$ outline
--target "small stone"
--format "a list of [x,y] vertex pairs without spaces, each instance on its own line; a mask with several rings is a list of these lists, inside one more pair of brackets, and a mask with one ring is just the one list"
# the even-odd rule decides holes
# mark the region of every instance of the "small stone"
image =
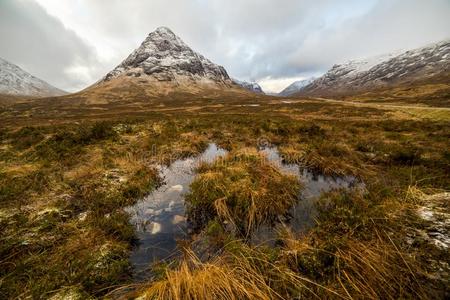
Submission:
[[170,187],[170,190],[173,191],[178,192],[182,192],[183,190],[183,186],[180,184],[176,184],[178,185],[174,185]]
[[186,218],[180,215],[176,215],[173,217],[172,224],[174,224],[175,225],[186,221]]
[[152,222],[146,226],[146,230],[150,232],[153,235],[159,233],[161,230],[161,224],[160,224],[156,222]]
[[83,212],[78,215],[78,220],[82,222],[86,220],[88,213],[89,212]]

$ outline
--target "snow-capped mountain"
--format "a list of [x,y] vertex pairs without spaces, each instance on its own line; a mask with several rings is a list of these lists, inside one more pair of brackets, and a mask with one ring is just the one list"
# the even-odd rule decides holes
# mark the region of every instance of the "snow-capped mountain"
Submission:
[[165,86],[177,86],[190,87],[193,85],[203,85],[215,87],[231,86],[232,82],[225,69],[221,66],[215,64],[200,54],[194,51],[187,45],[167,27],[159,27],[155,31],[151,32],[141,45],[118,66],[103,78],[100,83],[107,83],[116,79],[125,77],[136,82],[153,84],[164,83]]
[[59,96],[67,93],[54,87],[42,80],[30,74],[19,67],[1,58],[0,59],[0,94],[19,96],[46,97],[44,96]]
[[302,90],[302,88],[303,88],[311,83],[315,80],[315,77],[312,77],[307,79],[296,81],[291,84],[278,94],[280,96],[289,96],[294,94]]
[[360,60],[353,60],[343,64],[334,65],[328,72],[300,90],[296,95],[339,95],[356,93],[385,88],[393,87],[404,84],[409,84],[417,82],[423,82],[450,75],[450,40],[446,40],[438,43],[428,45],[424,47],[412,50],[393,53]]
[[255,82],[251,82],[243,81],[233,78],[232,77],[232,81],[243,88],[255,93],[260,94],[264,94],[264,92],[259,84]]

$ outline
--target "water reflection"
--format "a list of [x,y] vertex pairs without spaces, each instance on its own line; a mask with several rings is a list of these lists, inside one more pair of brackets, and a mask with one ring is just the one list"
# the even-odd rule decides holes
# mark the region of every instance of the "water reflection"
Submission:
[[278,231],[288,228],[293,232],[297,233],[302,233],[314,226],[317,215],[315,204],[322,194],[336,189],[357,189],[361,191],[365,191],[365,184],[352,176],[346,176],[334,177],[315,174],[311,171],[296,164],[289,164],[284,162],[276,147],[266,147],[259,150],[267,156],[268,161],[274,164],[284,172],[298,176],[302,186],[302,190],[299,196],[299,201],[290,209],[288,214],[280,219],[281,223],[262,226],[252,234],[251,241],[254,244],[273,244],[278,236]]
[[[135,226],[139,243],[132,252],[130,259],[133,266],[135,280],[145,280],[150,274],[148,269],[151,263],[165,259],[177,254],[177,240],[188,238],[185,212],[184,195],[189,192],[190,186],[195,177],[195,168],[202,162],[211,162],[227,153],[224,149],[218,148],[216,144],[210,144],[200,156],[176,160],[169,166],[159,166],[160,177],[165,181],[162,185],[142,200],[125,209],[131,216],[131,223]],[[364,188],[364,184],[360,182],[355,178],[350,176],[338,177],[332,177],[314,174],[310,171],[295,164],[285,164],[276,147],[267,147],[259,150],[266,155],[268,160],[285,172],[297,175],[302,184],[303,188],[299,196],[299,200],[290,210],[287,216],[280,216],[280,223],[261,226],[252,235],[250,242],[254,244],[271,244],[277,239],[279,228],[286,226],[298,233],[304,232],[313,225],[317,214],[314,204],[322,193],[335,189]]]
[[130,260],[133,266],[135,280],[145,279],[150,263],[164,259],[176,253],[176,241],[187,237],[187,227],[185,215],[184,196],[189,191],[189,187],[195,176],[194,169],[202,162],[211,162],[217,158],[226,154],[225,150],[218,148],[216,144],[210,144],[202,154],[196,157],[176,160],[169,166],[158,166],[160,175],[163,180],[163,184],[142,200],[133,205],[125,209],[131,215],[130,222],[135,226],[139,243],[134,249],[131,255]]

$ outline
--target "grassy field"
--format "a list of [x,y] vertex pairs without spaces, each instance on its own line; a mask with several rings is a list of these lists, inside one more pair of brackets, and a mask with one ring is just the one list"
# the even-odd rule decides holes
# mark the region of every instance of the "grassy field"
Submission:
[[344,96],[340,97],[342,100],[369,103],[390,104],[411,105],[423,106],[448,107],[450,106],[450,86],[448,83],[448,78],[442,78],[440,83],[435,81],[431,82],[424,82],[420,84],[405,85],[389,88],[382,90],[372,91],[351,96]]
[[[83,107],[77,104],[62,107],[56,99],[44,99],[39,102],[7,103],[2,106],[0,136],[0,299],[66,297],[77,299],[145,296],[149,299],[218,299],[351,298],[390,299],[406,298],[443,299],[449,296],[449,265],[448,244],[441,244],[433,231],[450,238],[448,225],[450,177],[450,111],[437,109],[432,112],[391,106],[357,105],[311,99],[280,99],[268,97],[250,97],[240,94],[209,97],[175,95],[165,100],[142,101],[137,104],[106,103]],[[132,281],[128,256],[136,240],[134,231],[123,209],[152,191],[161,180],[152,165],[154,161],[169,163],[174,157],[186,157],[202,152],[212,141],[229,151],[225,164],[214,163],[202,165],[186,199],[191,216],[208,215],[197,223],[198,236],[204,236],[219,251],[207,261],[198,258],[188,244],[182,243],[184,258],[161,267],[153,281],[136,285]],[[264,161],[256,149],[261,139],[276,145],[287,161],[300,164],[317,173],[333,176],[353,175],[363,181],[368,191],[364,194],[338,190],[323,195],[316,205],[319,212],[315,227],[305,233],[280,231],[275,248],[248,243],[248,232],[282,214],[289,208],[301,187],[294,179]]]

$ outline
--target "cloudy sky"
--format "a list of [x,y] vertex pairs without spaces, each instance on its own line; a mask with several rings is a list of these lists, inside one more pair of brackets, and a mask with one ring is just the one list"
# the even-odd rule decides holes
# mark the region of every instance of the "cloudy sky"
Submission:
[[0,0],[0,56],[58,87],[70,91],[80,90],[95,82],[118,64],[143,41],[148,33],[160,26],[168,26],[195,50],[217,63],[223,65],[232,76],[241,79],[258,81],[266,91],[279,91],[292,81],[320,74],[336,63],[402,49],[414,48],[433,42],[450,38],[450,0],[233,0],[8,0]]

